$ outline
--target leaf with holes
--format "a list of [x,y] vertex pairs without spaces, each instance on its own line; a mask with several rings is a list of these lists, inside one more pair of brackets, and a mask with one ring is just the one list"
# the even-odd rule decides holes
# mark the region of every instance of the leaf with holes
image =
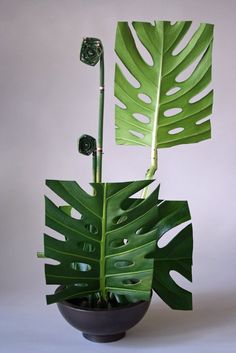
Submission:
[[[95,191],[95,196],[86,193],[75,181],[65,181],[47,180],[46,185],[59,196],[70,206],[81,214],[81,219],[76,219],[69,215],[69,207],[64,208],[58,207],[46,197],[46,225],[64,236],[64,240],[57,239],[45,234],[45,256],[59,262],[57,265],[45,264],[46,283],[55,285],[56,284],[64,286],[61,290],[54,294],[46,296],[48,303],[53,303],[61,300],[86,296],[90,294],[99,292],[104,300],[110,293],[128,295],[129,300],[149,300],[153,274],[153,258],[145,258],[149,253],[154,251],[156,243],[156,228],[149,229],[147,225],[155,223],[158,216],[158,188],[147,198],[138,203],[132,204],[132,208],[127,206],[132,195],[147,186],[151,181],[139,181],[120,183],[99,183],[91,184]],[[149,230],[138,234],[140,229],[145,227]]]
[[192,251],[193,247],[192,238],[192,226],[191,224],[186,227],[168,244],[163,248],[156,247],[153,282],[153,287],[156,292],[172,309],[183,310],[192,310],[192,294],[187,290],[180,287],[171,276],[170,271],[175,271],[179,273],[188,280],[192,281]]
[[[156,235],[157,243],[154,251],[148,255],[148,258],[154,258],[154,268],[152,288],[162,299],[166,303],[173,309],[184,310],[192,310],[192,294],[178,285],[171,276],[170,271],[176,271],[190,281],[192,280],[192,250],[193,246],[192,229],[191,223],[186,226],[186,222],[189,222],[191,218],[187,201],[179,201],[159,200],[158,207],[158,217],[141,229],[140,228],[139,234],[145,233],[151,231],[152,229],[156,229]],[[166,245],[161,248],[159,245],[160,240],[165,242],[171,234],[173,239]],[[178,232],[175,227],[180,227],[183,229]],[[140,202],[140,199],[136,199],[135,202]]]
[[[117,144],[150,146],[154,149],[174,146],[180,144],[195,143],[210,138],[210,121],[205,119],[212,113],[213,90],[210,91],[198,100],[194,98],[207,87],[211,80],[211,72],[213,29],[213,24],[201,24],[184,48],[177,54],[173,53],[189,30],[191,21],[180,21],[172,24],[166,21],[159,21],[154,24],[143,22],[133,22],[134,35],[127,22],[119,22],[117,28],[115,50],[122,63],[133,77],[138,81],[140,87],[134,87],[126,77],[120,66],[116,65],[115,80],[115,95],[124,107],[116,105],[116,140]],[[151,56],[153,62],[150,66],[140,54],[139,45],[144,46]],[[197,65],[187,79],[181,81],[178,76],[189,70],[196,61]],[[144,116],[145,120],[139,117]]]
[[[185,222],[190,220],[190,215],[187,201],[163,201],[159,206],[159,217],[161,220],[156,224],[150,225],[145,231],[150,230],[153,225],[157,231],[157,245],[154,252],[149,255],[154,261],[153,288],[158,295],[173,309],[184,310],[192,310],[192,294],[178,285],[171,276],[170,271],[176,271],[188,280],[192,281],[192,252],[193,248],[192,225],[183,226]],[[182,225],[183,229],[175,234],[172,240],[161,248],[158,242],[168,236],[169,232],[173,232],[176,227]]]

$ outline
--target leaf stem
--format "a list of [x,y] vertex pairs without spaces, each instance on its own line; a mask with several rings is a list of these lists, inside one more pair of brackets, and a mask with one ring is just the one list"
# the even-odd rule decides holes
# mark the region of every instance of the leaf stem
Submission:
[[106,240],[106,232],[107,212],[107,200],[106,202],[107,194],[107,186],[108,185],[104,184],[103,207],[102,216],[102,234],[100,246],[100,253],[101,251],[100,260],[100,288],[101,300],[106,302],[107,300],[106,284],[105,280],[106,280],[105,276],[106,272],[105,265],[105,260]]
[[103,131],[104,111],[104,53],[102,53],[100,60],[100,85],[99,90],[100,88],[99,107],[99,115],[98,134],[97,157],[96,178],[96,182],[101,182],[102,180],[102,165],[103,145]]
[[[157,149],[155,146],[153,149],[152,147],[151,159],[151,163],[150,167],[147,171],[145,177],[146,180],[149,180],[153,178],[157,170],[158,166],[158,160]],[[141,197],[142,198],[147,198],[148,194],[148,186],[146,186],[143,190]]]
[[[158,167],[157,154],[157,139],[158,123],[160,106],[161,86],[162,75],[163,65],[164,42],[164,23],[162,23],[162,34],[160,42],[160,66],[157,79],[157,90],[156,94],[157,98],[155,109],[153,127],[152,135],[151,156],[151,164],[146,174],[146,179],[149,179],[148,180],[153,178]],[[141,198],[146,198],[148,194],[148,185],[143,191]],[[155,26],[157,26],[157,22],[155,20]]]
[[96,183],[97,179],[97,173],[96,175],[97,167],[97,153],[98,152],[94,151],[92,157],[92,163],[93,167],[92,165],[93,171],[93,182]]

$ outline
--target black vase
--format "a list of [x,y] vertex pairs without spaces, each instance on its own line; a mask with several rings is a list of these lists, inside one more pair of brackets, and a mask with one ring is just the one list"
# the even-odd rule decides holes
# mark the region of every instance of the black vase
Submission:
[[64,301],[57,303],[60,312],[67,322],[77,329],[80,330],[85,338],[91,341],[98,342],[110,342],[119,340],[125,336],[126,331],[136,325],[144,316],[150,304],[151,299],[148,301],[142,301],[135,303],[131,303],[124,306],[105,309],[103,308],[97,309],[84,308],[68,301]]

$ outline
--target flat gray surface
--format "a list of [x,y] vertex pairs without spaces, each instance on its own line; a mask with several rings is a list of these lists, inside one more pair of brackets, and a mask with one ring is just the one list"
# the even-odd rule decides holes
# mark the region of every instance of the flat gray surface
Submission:
[[[1,158],[0,185],[1,200],[0,225],[0,307],[0,353],[57,352],[117,352],[138,351],[143,352],[236,353],[236,292],[235,273],[236,263],[235,208],[236,142],[235,93],[236,71],[235,22],[236,0],[128,0],[124,1],[110,0],[0,0],[0,150]],[[102,39],[105,47],[106,77],[104,181],[121,181],[142,179],[149,164],[149,150],[144,148],[116,146],[114,140],[114,108],[113,85],[115,56],[113,50],[117,20],[135,20],[150,21],[155,19],[178,20],[193,19],[196,26],[199,22],[215,23],[215,38],[213,56],[213,84],[215,91],[215,101],[212,119],[212,139],[202,143],[161,150],[159,154],[159,170],[156,181],[161,183],[161,198],[189,200],[194,229],[194,255],[193,286],[178,275],[176,281],[194,292],[194,312],[173,312],[160,301],[153,305],[144,320],[122,341],[104,346],[87,342],[61,318],[55,306],[46,307],[44,295],[53,291],[45,286],[43,274],[43,260],[36,260],[36,252],[43,249],[44,215],[44,192],[51,196],[44,186],[44,179],[78,180],[87,190],[91,175],[91,159],[78,155],[76,145],[77,138],[84,133],[96,135],[98,107],[98,68],[92,68],[79,62],[79,50],[83,36],[95,36]]]

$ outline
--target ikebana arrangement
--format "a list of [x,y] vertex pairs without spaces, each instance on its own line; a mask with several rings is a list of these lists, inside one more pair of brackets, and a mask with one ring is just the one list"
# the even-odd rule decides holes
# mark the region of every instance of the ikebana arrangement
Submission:
[[[190,29],[191,21],[178,21],[173,24],[167,21],[157,21],[153,24],[145,22],[133,22],[132,26],[125,22],[118,22],[116,35],[115,50],[120,62],[115,69],[115,96],[119,101],[115,110],[116,140],[117,144],[150,147],[150,164],[144,180],[111,183],[102,181],[104,94],[104,51],[101,40],[94,38],[83,38],[80,57],[82,62],[92,66],[100,63],[100,97],[98,138],[83,134],[78,143],[79,152],[85,155],[92,155],[93,177],[92,183],[93,193],[89,194],[74,181],[46,180],[46,185],[63,200],[63,205],[57,205],[46,197],[46,226],[62,235],[61,241],[45,233],[44,238],[44,252],[37,255],[41,257],[56,260],[59,264],[45,264],[46,284],[59,286],[53,294],[47,295],[47,304],[56,303],[65,319],[75,327],[81,330],[85,338],[98,342],[110,342],[123,338],[126,330],[135,325],[143,316],[148,308],[153,290],[171,309],[192,310],[192,296],[190,292],[177,285],[169,271],[176,271],[188,280],[192,280],[192,228],[189,209],[187,201],[173,201],[159,199],[159,186],[150,192],[149,187],[158,168],[158,149],[198,142],[211,137],[209,116],[212,111],[213,91],[204,92],[211,80],[213,25],[202,23],[181,50],[176,53],[176,49]],[[171,230],[183,223],[182,228],[166,246],[162,247],[158,245],[159,240]],[[152,63],[147,63],[140,52],[140,43],[146,48],[152,59]],[[193,64],[192,70],[183,80],[179,76]],[[137,82],[136,86],[128,79],[123,66]],[[80,219],[73,217],[73,209],[80,213]]]

